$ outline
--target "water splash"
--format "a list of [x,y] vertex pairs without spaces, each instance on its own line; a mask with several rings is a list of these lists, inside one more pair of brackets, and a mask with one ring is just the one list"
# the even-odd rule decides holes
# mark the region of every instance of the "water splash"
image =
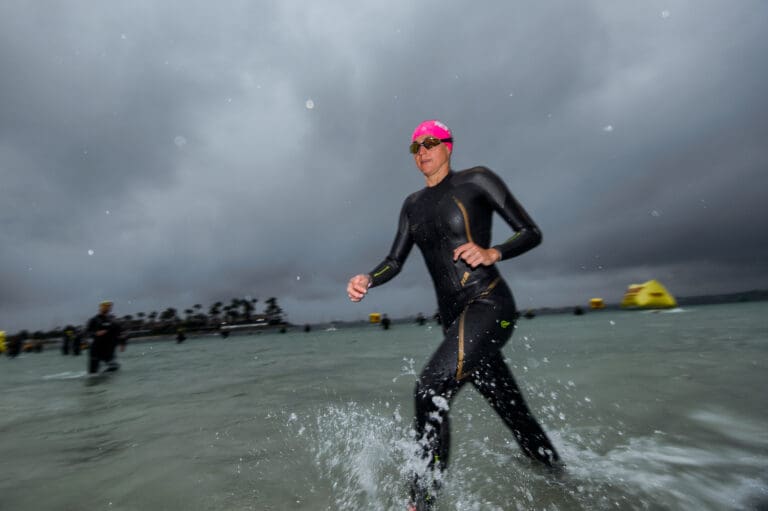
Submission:
[[[504,429],[497,429],[491,409],[479,408],[470,413],[456,412],[451,463],[443,481],[443,491],[439,497],[441,509],[498,510],[506,509],[587,510],[617,509],[640,510],[662,508],[687,510],[712,509],[740,509],[752,502],[768,498],[768,477],[755,477],[755,470],[768,465],[766,457],[734,445],[707,447],[687,445],[686,440],[658,430],[643,436],[629,434],[621,421],[586,427],[572,427],[557,408],[553,407],[543,414],[558,417],[558,427],[549,429],[550,435],[567,465],[565,473],[555,473],[527,459]],[[426,467],[408,420],[403,421],[400,406],[383,403],[365,406],[355,403],[326,407],[304,417],[291,414],[286,426],[308,443],[319,478],[329,489],[336,509],[403,510],[412,473],[423,473]],[[691,417],[710,428],[758,448],[766,445],[752,442],[763,431],[756,425],[742,425],[735,433],[732,427],[734,418],[713,412],[700,412]],[[588,414],[592,402],[582,399],[583,412]],[[723,466],[731,476],[723,479]],[[562,389],[574,389],[565,383]]]
[[411,376],[416,377],[418,376],[416,372],[415,365],[415,360],[412,358],[403,358],[404,365],[401,367],[401,371],[400,375],[393,378],[392,381],[394,384],[400,377],[407,376]]
[[388,409],[385,404],[367,408],[355,403],[330,406],[315,414],[314,424],[306,428],[303,433],[310,441],[310,449],[314,455],[316,467],[331,487],[331,497],[337,509],[364,509],[374,511],[405,508],[407,484],[413,471],[424,472],[424,464],[418,455],[418,445],[412,440],[413,434],[409,426],[403,424],[399,405]]

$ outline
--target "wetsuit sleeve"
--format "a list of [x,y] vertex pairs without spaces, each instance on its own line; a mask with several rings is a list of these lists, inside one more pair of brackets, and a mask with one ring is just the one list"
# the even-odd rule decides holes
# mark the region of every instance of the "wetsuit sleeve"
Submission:
[[399,219],[397,232],[389,254],[386,258],[369,273],[371,280],[371,288],[385,283],[395,277],[401,270],[403,265],[409,254],[414,242],[410,232],[410,226],[407,211],[408,200],[407,199],[401,210]]
[[498,176],[488,169],[483,169],[478,173],[481,177],[478,181],[484,189],[490,202],[494,209],[514,231],[514,235],[503,242],[492,247],[500,251],[502,261],[524,253],[540,244],[542,239],[541,232],[529,215],[510,192],[504,183]]

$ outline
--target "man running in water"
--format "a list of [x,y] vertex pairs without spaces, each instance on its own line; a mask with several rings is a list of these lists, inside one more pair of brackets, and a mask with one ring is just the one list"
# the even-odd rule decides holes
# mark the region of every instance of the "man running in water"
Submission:
[[104,301],[99,304],[99,313],[88,321],[87,331],[93,338],[89,351],[89,357],[88,370],[89,374],[93,374],[97,373],[101,362],[106,362],[106,371],[114,371],[119,369],[119,365],[114,359],[116,346],[120,344],[120,351],[124,351],[126,343],[120,327],[111,313],[112,305],[112,301]]
[[[407,197],[401,210],[396,236],[389,255],[368,274],[360,274],[351,278],[347,287],[348,296],[354,303],[362,300],[370,288],[383,284],[398,274],[415,243],[421,250],[435,287],[445,337],[422,371],[415,388],[415,429],[430,473],[415,475],[411,493],[411,510],[431,509],[440,474],[448,465],[450,437],[448,412],[451,400],[465,383],[471,382],[500,416],[526,455],[551,467],[559,465],[559,456],[545,433],[532,415],[504,359],[501,349],[511,337],[517,315],[514,298],[494,263],[526,252],[542,242],[539,229],[496,174],[483,166],[454,172],[449,165],[454,141],[448,127],[434,119],[420,124],[413,133],[410,148],[417,166],[426,179],[426,187]],[[498,213],[514,231],[514,235],[502,243],[491,246],[491,223],[493,212]]]

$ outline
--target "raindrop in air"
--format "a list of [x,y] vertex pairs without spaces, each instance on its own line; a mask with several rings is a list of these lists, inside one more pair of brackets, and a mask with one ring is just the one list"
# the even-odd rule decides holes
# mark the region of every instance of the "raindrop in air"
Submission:
[[665,19],[669,17],[670,15],[670,11],[668,10],[663,10],[661,13],[661,17]]
[[311,98],[306,100],[305,105],[307,109],[313,109],[315,105],[313,100]]
[[186,138],[182,136],[176,136],[174,139],[174,144],[178,147],[183,147],[187,142]]
[[606,125],[603,129],[603,131],[608,132],[612,132],[614,129],[612,125]]
[[94,254],[95,253],[93,249],[89,249],[87,252],[89,256],[93,256]]

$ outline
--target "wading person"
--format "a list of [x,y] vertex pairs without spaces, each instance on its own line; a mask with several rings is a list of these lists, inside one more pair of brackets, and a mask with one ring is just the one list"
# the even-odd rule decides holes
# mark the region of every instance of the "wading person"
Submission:
[[122,335],[121,329],[111,313],[113,303],[110,301],[104,301],[99,304],[99,313],[88,321],[87,328],[88,335],[92,336],[92,340],[89,351],[88,373],[93,374],[98,373],[101,361],[105,363],[107,371],[114,371],[119,369],[119,364],[114,360],[115,356],[115,348],[120,344],[120,351],[124,351],[126,342]]
[[[427,474],[415,474],[411,493],[412,503],[410,509],[430,509],[440,477],[448,462],[450,437],[448,412],[452,398],[465,383],[470,382],[483,396],[503,420],[526,455],[549,466],[559,466],[559,456],[546,435],[531,413],[504,359],[501,349],[511,337],[517,315],[513,296],[494,263],[528,252],[541,242],[541,234],[536,225],[497,175],[482,166],[453,172],[450,162],[453,145],[452,133],[442,122],[432,120],[421,123],[413,133],[410,148],[416,165],[426,179],[426,187],[407,197],[401,210],[396,236],[389,255],[369,273],[352,276],[347,287],[348,296],[354,303],[362,300],[370,288],[383,284],[399,273],[414,244],[421,250],[435,287],[445,337],[420,374],[415,387],[415,428],[428,468]],[[514,230],[514,235],[502,243],[491,246],[491,221],[494,211]]]

